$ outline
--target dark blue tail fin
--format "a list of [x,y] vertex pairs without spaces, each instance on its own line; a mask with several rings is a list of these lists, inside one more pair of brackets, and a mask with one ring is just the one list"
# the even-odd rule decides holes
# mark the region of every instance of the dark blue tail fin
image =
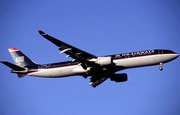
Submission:
[[35,66],[38,64],[36,64],[32,61],[18,49],[16,48],[10,48],[8,49],[16,65],[22,67],[26,67]]

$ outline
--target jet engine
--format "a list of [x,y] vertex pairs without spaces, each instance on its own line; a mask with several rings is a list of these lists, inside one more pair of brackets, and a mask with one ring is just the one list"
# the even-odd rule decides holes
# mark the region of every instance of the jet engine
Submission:
[[112,57],[98,57],[98,58],[95,63],[99,64],[101,66],[105,66],[113,64],[112,63]]
[[127,81],[128,77],[127,79],[127,74],[125,73],[121,73],[123,74],[115,74],[110,77],[110,80],[113,81],[118,82],[122,82]]

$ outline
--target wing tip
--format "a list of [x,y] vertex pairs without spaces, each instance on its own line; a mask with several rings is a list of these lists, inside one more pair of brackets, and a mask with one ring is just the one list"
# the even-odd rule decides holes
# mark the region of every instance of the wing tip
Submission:
[[40,29],[38,29],[38,31],[40,34],[41,35],[45,35],[45,33]]

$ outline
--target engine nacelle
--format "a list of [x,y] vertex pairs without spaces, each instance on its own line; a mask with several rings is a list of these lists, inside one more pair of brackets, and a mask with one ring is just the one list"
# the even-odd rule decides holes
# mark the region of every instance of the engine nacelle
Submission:
[[98,57],[98,58],[95,63],[99,64],[101,66],[105,66],[113,64],[112,63],[112,57]]
[[123,74],[115,74],[112,76],[110,78],[111,81],[120,82],[122,82],[127,81],[128,77],[127,79],[127,74],[125,73],[121,73]]

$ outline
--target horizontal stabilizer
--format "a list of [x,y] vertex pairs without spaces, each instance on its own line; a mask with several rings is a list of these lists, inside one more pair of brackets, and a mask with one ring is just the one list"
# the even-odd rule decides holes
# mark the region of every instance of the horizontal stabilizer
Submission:
[[0,61],[0,62],[14,70],[20,71],[25,70],[27,70],[23,68],[13,64],[6,61]]

